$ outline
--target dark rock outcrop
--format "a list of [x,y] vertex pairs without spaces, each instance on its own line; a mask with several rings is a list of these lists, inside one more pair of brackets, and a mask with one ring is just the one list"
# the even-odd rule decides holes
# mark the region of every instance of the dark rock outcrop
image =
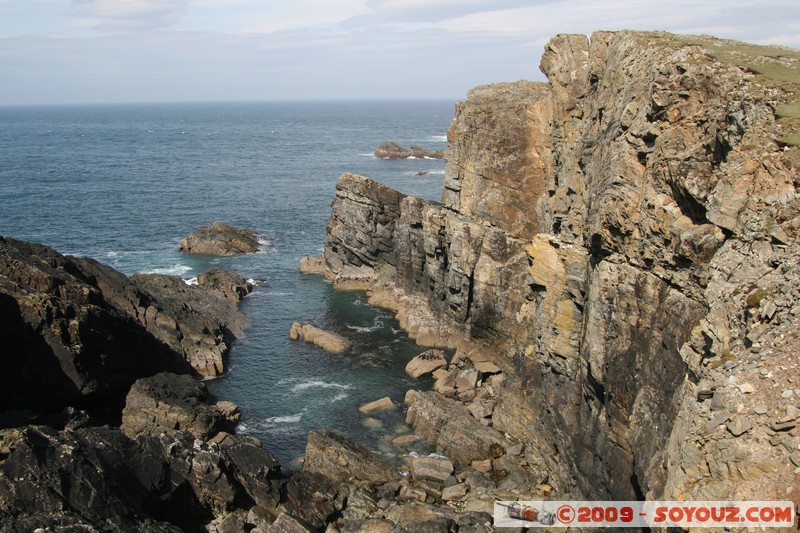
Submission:
[[[442,204],[402,195],[361,177],[345,174],[338,183],[325,245],[326,276],[339,287],[368,289],[371,302],[395,310],[402,325],[422,344],[452,347],[503,372],[493,388],[491,418],[486,403],[474,406],[475,414],[549,459],[551,481],[563,492],[594,498],[734,498],[782,495],[793,479],[793,464],[769,443],[770,426],[733,425],[721,444],[704,436],[709,406],[697,400],[697,388],[722,390],[739,399],[725,406],[740,415],[753,398],[769,398],[769,382],[752,374],[757,367],[783,373],[780,357],[797,345],[798,256],[791,252],[800,236],[800,220],[796,104],[799,92],[800,54],[787,49],[773,49],[710,38],[634,32],[599,32],[591,36],[559,34],[547,45],[541,65],[549,84],[522,82],[479,87],[458,105],[450,133]],[[459,390],[442,374],[441,389],[453,394]],[[742,393],[736,382],[750,383],[754,392]],[[465,380],[475,373],[463,368]]]
[[444,151],[428,150],[418,146],[413,146],[406,148],[400,146],[393,142],[386,142],[375,150],[374,155],[381,159],[407,159],[411,158],[422,159],[444,159]]
[[0,430],[0,489],[3,505],[0,509],[0,527],[5,531],[30,531],[42,527],[69,527],[107,531],[177,531],[198,530],[215,516],[227,514],[237,508],[256,509],[274,518],[280,497],[279,486],[274,483],[281,471],[269,452],[239,441],[223,447],[205,444],[186,433],[172,431],[143,434],[132,439],[114,428],[89,428],[70,431],[57,431],[44,426],[28,426],[23,428]]
[[199,228],[180,241],[180,251],[190,253],[222,256],[254,253],[261,249],[257,234],[249,230],[240,228],[217,221],[210,225]]
[[189,433],[206,442],[221,431],[233,433],[240,418],[238,408],[230,402],[224,401],[218,402],[208,391],[204,384],[191,376],[161,373],[154,376],[136,380],[127,396],[125,407],[122,412],[122,432],[132,438],[142,434],[156,434],[160,431],[182,430]]
[[95,413],[119,416],[127,391],[136,379],[165,370],[213,376],[224,371],[224,359],[233,338],[240,334],[245,320],[230,295],[234,284],[242,294],[249,289],[245,281],[233,274],[223,276],[230,283],[220,291],[210,281],[208,286],[187,286],[180,278],[157,275],[135,275],[130,278],[91,259],[66,257],[49,248],[8,238],[0,238],[0,318],[5,326],[0,331],[0,368],[0,409],[5,411],[26,410],[41,412],[58,411],[69,404]]

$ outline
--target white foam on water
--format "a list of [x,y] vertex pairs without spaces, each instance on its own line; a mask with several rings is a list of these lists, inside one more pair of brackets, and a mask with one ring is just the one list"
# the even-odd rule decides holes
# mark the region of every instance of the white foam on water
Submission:
[[427,140],[432,141],[447,142],[448,139],[446,134],[442,135],[432,135],[427,138]]
[[302,412],[294,415],[284,416],[271,417],[266,419],[266,422],[270,423],[279,424],[292,423],[296,423],[301,420],[304,413]]
[[328,389],[333,389],[348,390],[352,389],[352,385],[327,382],[320,380],[303,381],[295,385],[291,388],[291,392],[296,393],[303,392],[309,389],[317,388]]
[[174,265],[167,267],[151,269],[143,271],[144,274],[155,274],[176,275],[180,276],[181,275],[191,271],[193,269],[190,266],[181,264],[174,264]]
[[187,279],[185,277],[183,280],[186,285],[198,285],[198,281],[197,277],[192,277]]
[[328,403],[333,403],[347,398],[350,395],[347,393],[339,393]]

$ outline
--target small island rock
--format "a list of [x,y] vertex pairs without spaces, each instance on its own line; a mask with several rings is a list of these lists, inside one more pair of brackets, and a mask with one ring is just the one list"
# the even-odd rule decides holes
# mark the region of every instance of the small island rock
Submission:
[[376,149],[374,154],[377,158],[384,159],[406,159],[411,158],[426,159],[444,159],[444,151],[428,150],[415,145],[408,148],[404,148],[393,142],[386,142]]
[[260,246],[256,233],[252,231],[233,226],[217,221],[208,226],[201,227],[180,241],[180,251],[188,253],[215,255],[221,256],[254,253],[258,251]]

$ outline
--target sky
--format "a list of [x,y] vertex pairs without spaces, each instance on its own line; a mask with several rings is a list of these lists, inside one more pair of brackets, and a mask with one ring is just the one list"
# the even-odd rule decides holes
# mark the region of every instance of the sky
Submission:
[[705,34],[763,44],[776,44],[800,49],[800,0],[338,0],[0,0],[0,105],[82,103],[328,99],[463,99],[471,87],[490,82],[544,79],[537,66],[548,38],[559,33],[589,33],[599,30],[663,30],[678,33]]

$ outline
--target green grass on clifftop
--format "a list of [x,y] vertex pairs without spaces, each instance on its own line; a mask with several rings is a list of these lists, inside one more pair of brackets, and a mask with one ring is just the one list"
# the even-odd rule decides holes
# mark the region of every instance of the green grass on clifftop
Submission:
[[758,45],[708,36],[675,36],[680,43],[700,46],[717,60],[732,64],[755,73],[763,85],[780,89],[787,94],[786,101],[775,108],[775,113],[784,132],[781,142],[789,145],[800,146],[800,51],[785,47]]

